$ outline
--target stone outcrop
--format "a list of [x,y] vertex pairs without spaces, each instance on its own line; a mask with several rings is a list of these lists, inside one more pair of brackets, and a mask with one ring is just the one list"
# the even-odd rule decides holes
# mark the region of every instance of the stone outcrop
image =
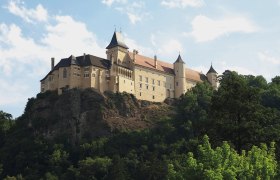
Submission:
[[84,139],[88,139],[97,137],[108,136],[116,132],[125,131],[146,129],[155,127],[162,118],[170,116],[173,114],[172,106],[168,105],[165,103],[154,103],[146,101],[138,101],[133,95],[125,93],[116,93],[106,92],[102,95],[93,89],[72,89],[58,96],[55,92],[47,92],[42,94],[38,94],[36,98],[29,99],[25,112],[21,118],[25,120],[26,125],[37,133],[44,136],[49,139],[68,139],[69,143],[75,144]]

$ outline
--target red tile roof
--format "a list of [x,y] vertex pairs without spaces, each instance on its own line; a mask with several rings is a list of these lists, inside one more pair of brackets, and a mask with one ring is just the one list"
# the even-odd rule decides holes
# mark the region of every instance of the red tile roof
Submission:
[[[135,57],[136,63],[134,64],[138,65],[155,70],[161,71],[165,73],[172,74],[174,74],[173,65],[174,64],[172,64],[158,60],[157,61],[157,68],[155,68],[154,63],[154,59],[142,55],[136,54]],[[206,78],[205,75],[197,71],[188,68],[187,67],[185,71],[186,75],[186,79],[190,80],[195,81],[201,82]],[[129,56],[132,60],[133,58],[133,53],[131,52],[129,52]]]

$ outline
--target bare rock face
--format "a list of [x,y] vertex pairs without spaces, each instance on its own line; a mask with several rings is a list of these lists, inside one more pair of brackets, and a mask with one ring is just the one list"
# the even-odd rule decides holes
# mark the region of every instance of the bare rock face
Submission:
[[58,96],[55,92],[49,92],[42,94],[38,94],[36,99],[30,99],[27,104],[25,112],[22,118],[25,119],[26,125],[34,131],[34,132],[44,136],[49,139],[67,139],[72,144],[77,144],[83,139],[87,139],[104,136],[108,136],[115,132],[133,130],[140,130],[154,127],[160,119],[170,116],[173,114],[172,106],[162,103],[155,103],[137,100],[133,95],[125,93],[116,93],[106,92],[102,95],[93,89],[87,89],[83,90],[79,89],[72,89]]

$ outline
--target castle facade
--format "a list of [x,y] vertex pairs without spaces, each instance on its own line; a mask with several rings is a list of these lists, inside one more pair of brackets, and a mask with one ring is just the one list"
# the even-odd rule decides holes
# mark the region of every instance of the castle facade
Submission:
[[173,64],[158,60],[157,57],[151,58],[138,54],[138,51],[134,50],[131,52],[127,51],[129,49],[122,39],[122,35],[118,32],[114,32],[113,36],[110,43],[106,48],[107,60],[96,56],[83,54],[85,55],[76,57],[72,55],[67,58],[61,59],[59,63],[55,66],[54,58],[51,59],[51,70],[41,81],[41,93],[49,90],[56,91],[60,94],[67,89],[76,88],[94,88],[103,93],[104,91],[121,92],[127,92],[135,95],[137,99],[159,102],[163,101],[167,98],[177,98],[186,92],[186,91],[200,82],[207,81],[215,88],[217,88],[217,73],[211,65],[210,69],[206,75],[191,69],[187,67],[180,55]]

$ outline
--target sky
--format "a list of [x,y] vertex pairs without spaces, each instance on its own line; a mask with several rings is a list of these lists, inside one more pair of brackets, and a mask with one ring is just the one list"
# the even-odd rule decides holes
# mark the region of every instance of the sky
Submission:
[[138,0],[85,0],[81,1],[73,0],[0,0],[0,109],[17,117],[23,113],[28,98],[35,97],[40,90],[40,81],[51,69],[51,57],[55,58],[56,62],[71,55],[79,56],[85,53],[105,58],[105,48],[109,43],[115,30],[122,32],[124,39],[130,50],[137,49],[140,54],[151,57],[155,55],[162,61],[173,63],[180,53],[187,66],[200,72],[206,73],[212,63],[216,71],[220,74],[229,69],[245,75],[262,75],[269,81],[280,73],[280,0]]

